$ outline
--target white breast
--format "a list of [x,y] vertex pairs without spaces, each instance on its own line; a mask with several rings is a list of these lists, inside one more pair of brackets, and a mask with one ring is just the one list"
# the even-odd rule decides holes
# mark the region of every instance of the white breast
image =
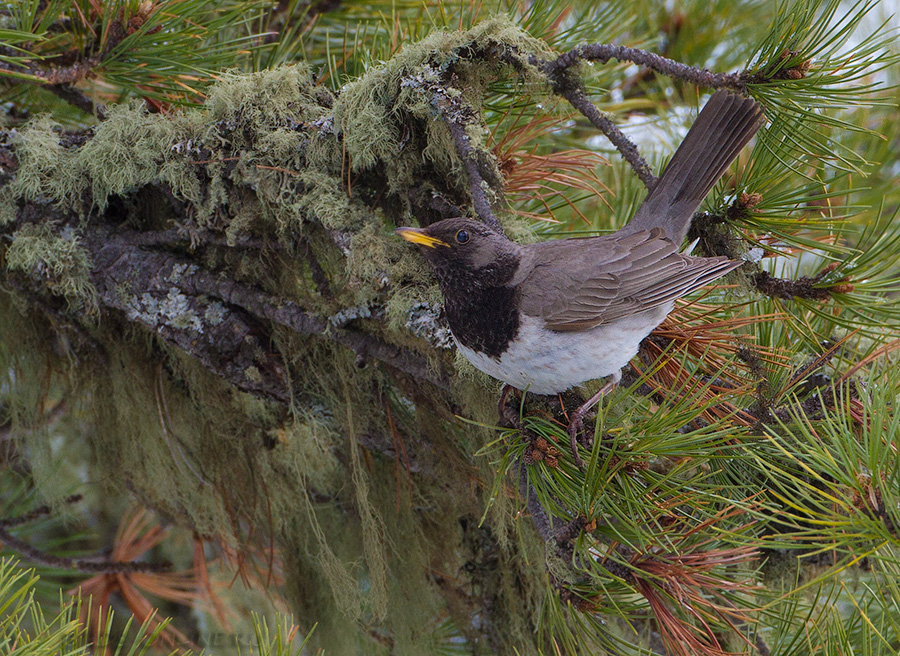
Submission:
[[653,330],[672,309],[673,303],[585,331],[560,332],[542,329],[543,322],[537,318],[525,316],[521,322],[517,338],[498,359],[472,350],[456,342],[460,352],[478,369],[518,389],[544,395],[558,393],[584,382],[605,377],[616,373],[636,355],[641,341]]

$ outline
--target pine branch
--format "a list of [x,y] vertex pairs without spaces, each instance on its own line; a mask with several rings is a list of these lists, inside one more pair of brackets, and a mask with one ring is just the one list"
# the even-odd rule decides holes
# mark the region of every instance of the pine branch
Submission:
[[[264,348],[255,336],[259,331],[258,321],[267,320],[301,333],[336,342],[353,350],[363,358],[371,357],[411,376],[441,388],[447,387],[444,379],[431,373],[431,369],[425,361],[405,349],[385,343],[377,337],[348,327],[337,327],[326,319],[309,314],[293,303],[278,299],[250,286],[211,274],[190,261],[171,254],[150,251],[136,247],[131,238],[141,239],[140,233],[112,232],[98,227],[88,231],[84,241],[89,246],[94,267],[92,277],[105,307],[118,310],[162,335],[199,359],[204,366],[235,384],[238,388],[281,403],[289,403],[287,382],[281,356]],[[157,303],[170,299],[173,288],[179,291],[178,301],[188,305],[180,311],[182,316],[193,316],[193,322],[176,321],[155,309]],[[133,295],[124,294],[118,281],[131,279]],[[209,298],[221,300],[225,305],[211,305]],[[151,295],[151,306],[146,303],[147,295]]]
[[79,89],[71,84],[49,84],[45,87],[64,101],[88,114],[95,115],[100,120],[106,119],[106,110],[104,106],[100,104],[96,104],[89,96]]
[[594,61],[605,63],[612,59],[631,62],[648,68],[668,77],[691,83],[698,86],[710,88],[729,88],[747,94],[745,76],[740,73],[717,73],[678,62],[645,50],[608,44],[589,44],[579,46],[561,55],[553,61],[544,63],[542,67],[550,78],[555,79],[563,72],[581,61]]
[[[4,518],[0,518],[0,528],[10,528],[23,525],[50,514],[53,510],[48,505],[43,505],[16,517]],[[73,504],[82,500],[83,495],[79,494],[74,494],[63,499],[62,503],[69,504]]]
[[563,97],[589,120],[593,126],[600,130],[609,140],[635,172],[638,177],[647,189],[651,190],[655,187],[658,180],[638,150],[636,145],[615,125],[609,117],[598,110],[594,104],[590,102],[583,90],[564,72],[558,72],[553,78],[556,92]]
[[540,502],[537,494],[530,480],[527,472],[527,468],[524,462],[520,462],[515,466],[519,471],[519,487],[520,494],[526,501],[534,527],[545,543],[550,542],[554,537],[554,530],[552,522],[546,511]]
[[758,271],[752,278],[753,283],[757,290],[768,296],[789,300],[796,298],[810,300],[823,301],[831,299],[833,294],[853,292],[854,285],[844,280],[827,287],[818,286],[826,275],[835,269],[836,265],[825,268],[814,276],[803,276],[794,280],[776,277],[764,271]]
[[491,209],[483,187],[484,182],[473,154],[468,135],[465,132],[465,127],[452,117],[446,117],[447,124],[455,143],[460,156],[464,163],[469,179],[469,187],[473,202],[474,209],[483,222],[496,231],[502,232],[502,227]]
[[159,563],[122,562],[103,560],[97,560],[77,559],[53,555],[37,548],[18,538],[8,531],[5,526],[0,525],[0,541],[6,547],[16,552],[28,560],[57,569],[70,570],[94,574],[121,574],[166,572],[172,568],[172,564],[167,562]]

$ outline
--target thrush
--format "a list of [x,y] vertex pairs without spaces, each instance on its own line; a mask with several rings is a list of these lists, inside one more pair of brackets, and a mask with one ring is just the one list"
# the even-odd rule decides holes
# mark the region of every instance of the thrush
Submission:
[[698,257],[679,252],[695,212],[708,192],[761,126],[764,111],[756,101],[720,90],[709,99],[657,182],[629,223],[615,233],[597,237],[559,239],[521,246],[480,222],[466,218],[447,218],[422,229],[401,226],[395,233],[417,245],[434,272],[444,298],[444,313],[459,351],[478,369],[514,388],[543,395],[556,394],[590,380],[610,377],[609,383],[575,412],[568,425],[575,462],[581,466],[575,439],[585,413],[620,380],[621,370],[637,353],[641,342],[673,309],[675,300],[735,269],[743,263],[723,257]]

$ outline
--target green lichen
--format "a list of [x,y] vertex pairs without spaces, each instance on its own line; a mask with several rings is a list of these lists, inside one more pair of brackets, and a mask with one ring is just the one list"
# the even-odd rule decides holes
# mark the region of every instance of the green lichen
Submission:
[[220,324],[226,315],[226,310],[223,304],[218,301],[211,301],[205,311],[204,316],[204,320],[208,325],[216,326]]
[[[369,70],[365,76],[345,86],[335,106],[335,124],[343,136],[354,169],[362,170],[381,162],[391,163],[399,159],[405,160],[402,147],[402,123],[409,116],[429,122],[438,115],[424,86],[435,80],[446,68],[461,61],[460,52],[514,49],[522,53],[547,53],[545,44],[529,36],[505,17],[495,17],[480,24],[467,32],[437,31],[415,44],[410,45],[386,63]],[[489,80],[496,80],[496,73],[479,61],[476,65],[459,67],[470,73],[465,80],[475,96],[483,94]]]
[[30,201],[48,201],[60,205],[73,205],[79,203],[81,194],[88,182],[85,171],[77,160],[77,153],[65,148],[60,142],[61,127],[49,117],[43,116],[34,120],[13,139],[19,164],[15,180],[8,187],[14,196]]
[[17,208],[14,196],[8,186],[0,189],[0,229],[16,220],[17,213]]
[[255,383],[258,383],[262,381],[262,377],[259,369],[255,366],[250,366],[244,369],[244,376],[249,380]]
[[170,117],[158,114],[149,115],[142,104],[134,103],[115,107],[98,126],[94,137],[78,149],[74,165],[80,168],[91,182],[92,201],[100,211],[104,210],[111,196],[120,195],[163,179],[171,185],[176,195],[183,197],[194,181],[186,165],[179,170],[170,165],[164,178],[160,175],[161,164],[172,156],[171,149],[176,144],[191,137],[193,126],[181,117]]
[[97,312],[96,290],[90,279],[91,264],[89,255],[79,242],[79,238],[73,229],[52,222],[41,224],[27,224],[18,229],[12,236],[10,244],[6,252],[6,265],[11,270],[19,270],[40,281],[53,293],[65,298],[73,310],[80,309],[92,314]]
[[300,121],[309,122],[326,116],[332,99],[330,93],[324,88],[316,85],[311,68],[304,64],[295,64],[248,75],[235,72],[222,74],[220,80],[210,91],[206,106],[212,120],[250,125],[259,130],[269,133],[283,126],[295,124]]
[[[504,17],[495,17],[476,26],[467,32],[437,31],[416,44],[408,46],[395,57],[344,87],[334,106],[334,123],[343,140],[353,170],[365,170],[377,166],[384,167],[389,193],[399,193],[420,177],[424,165],[433,165],[439,173],[457,181],[459,188],[465,188],[465,181],[456,148],[434,99],[433,86],[439,83],[445,70],[452,65],[472,106],[480,106],[489,83],[497,79],[497,72],[489,61],[481,59],[471,65],[466,64],[463,55],[475,51],[498,54],[504,51],[515,52],[524,62],[529,54],[547,53],[545,44],[529,36]],[[473,147],[483,146],[486,136],[482,133],[473,133]],[[409,124],[421,126],[420,135],[410,135]]]

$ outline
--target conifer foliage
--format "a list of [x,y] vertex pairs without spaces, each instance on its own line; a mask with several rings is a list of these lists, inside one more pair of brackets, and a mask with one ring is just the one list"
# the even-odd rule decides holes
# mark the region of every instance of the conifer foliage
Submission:
[[[900,330],[897,34],[876,0],[556,2],[176,0],[21,0],[0,5],[0,541],[0,594],[0,650],[39,654],[211,650],[216,653],[449,654],[896,654],[900,648],[900,458],[897,453]],[[392,234],[396,226],[470,215],[523,242],[611,231],[629,219],[710,92],[724,88],[759,100],[767,123],[705,201],[688,237],[696,253],[744,260],[734,273],[684,300],[649,338],[579,438],[580,468],[569,448],[566,414],[593,385],[555,399],[509,394],[455,355],[434,282],[417,252]]]

